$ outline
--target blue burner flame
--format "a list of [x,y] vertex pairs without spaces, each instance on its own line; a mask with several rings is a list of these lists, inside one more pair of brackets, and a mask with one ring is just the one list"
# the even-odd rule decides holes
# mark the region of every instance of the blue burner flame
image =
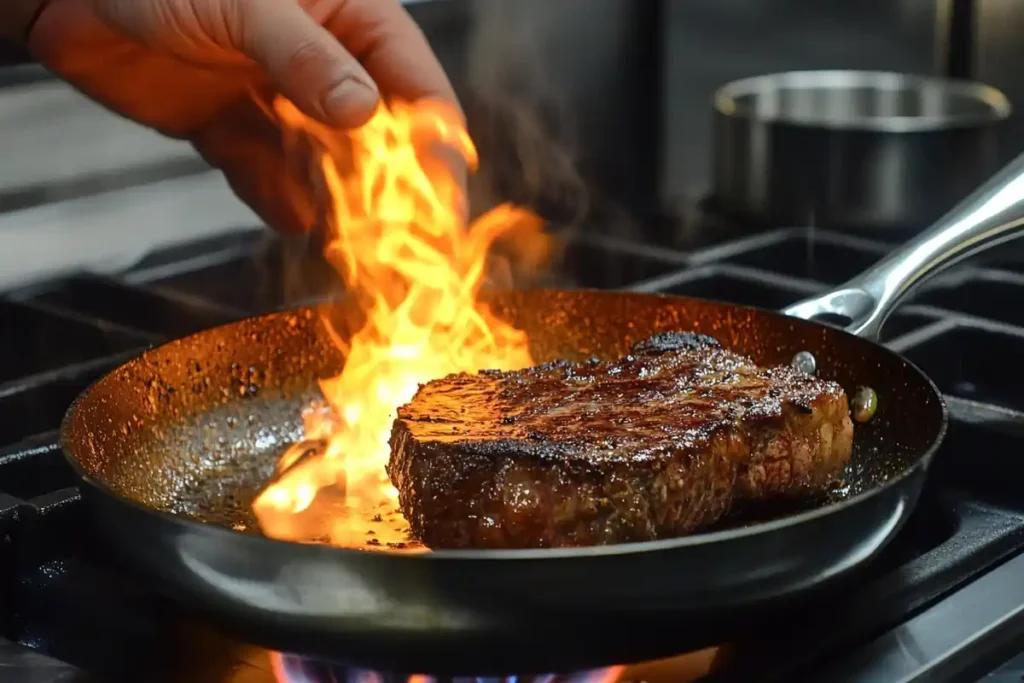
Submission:
[[353,668],[338,664],[324,662],[293,655],[274,655],[275,664],[274,669],[280,683],[610,683],[615,679],[610,675],[611,669],[601,669],[562,676],[551,674],[524,676],[436,677],[423,675],[391,674]]

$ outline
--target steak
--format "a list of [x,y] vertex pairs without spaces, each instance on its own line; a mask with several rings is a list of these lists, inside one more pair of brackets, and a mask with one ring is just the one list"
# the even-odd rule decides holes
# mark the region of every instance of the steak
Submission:
[[410,403],[400,408],[392,432],[388,473],[399,494],[400,507],[416,536],[431,548],[536,548],[595,545],[651,540],[686,535],[721,520],[736,503],[822,493],[838,481],[851,456],[853,427],[842,387],[787,366],[762,368],[743,356],[722,348],[714,338],[691,333],[665,333],[635,344],[624,358],[609,362],[552,362],[518,371],[452,375],[423,385]]

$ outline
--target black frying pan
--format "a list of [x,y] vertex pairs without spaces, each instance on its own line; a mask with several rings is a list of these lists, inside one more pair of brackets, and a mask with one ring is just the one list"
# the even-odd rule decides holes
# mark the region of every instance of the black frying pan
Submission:
[[[946,429],[946,413],[939,391],[916,367],[874,342],[835,328],[772,312],[693,299],[630,293],[531,291],[494,295],[495,311],[529,333],[535,359],[618,357],[630,343],[662,330],[697,330],[765,365],[788,363],[801,350],[815,355],[820,375],[838,381],[849,393],[862,384],[874,388],[880,401],[875,419],[857,426],[848,487],[825,504],[757,523],[666,541],[573,549],[508,551],[445,551],[409,556],[282,542],[233,529],[254,526],[248,503],[271,475],[281,450],[301,435],[300,411],[317,392],[316,379],[338,373],[342,360],[311,309],[284,312],[207,331],[152,350],[97,381],[73,404],[62,427],[63,450],[81,477],[102,531],[176,597],[206,612],[248,639],[285,651],[322,655],[378,668],[439,672],[540,671],[642,658],[705,644],[741,629],[868,561],[895,535],[915,505],[929,463]],[[1022,183],[1019,163],[969,199],[927,234],[835,292],[792,308],[793,316],[846,315],[855,333],[872,338],[895,303],[924,277],[1016,232],[1016,203],[1005,194]]]

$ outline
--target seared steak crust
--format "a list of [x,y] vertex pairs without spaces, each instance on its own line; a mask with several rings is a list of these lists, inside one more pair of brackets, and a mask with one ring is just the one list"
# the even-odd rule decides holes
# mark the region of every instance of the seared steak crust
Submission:
[[612,362],[553,362],[519,371],[453,375],[424,385],[409,404],[400,408],[393,428],[388,473],[399,492],[400,506],[417,537],[432,548],[510,548],[579,546],[651,540],[688,534],[721,519],[736,501],[800,495],[823,490],[835,481],[850,460],[853,432],[845,394],[837,384],[812,377],[790,367],[760,368],[747,358],[724,349],[711,337],[687,333],[668,333],[637,343],[626,357]]

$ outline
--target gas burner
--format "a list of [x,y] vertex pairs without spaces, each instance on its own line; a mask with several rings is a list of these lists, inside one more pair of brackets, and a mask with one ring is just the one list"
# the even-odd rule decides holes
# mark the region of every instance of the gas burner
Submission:
[[471,676],[433,676],[421,674],[407,674],[385,673],[308,659],[300,656],[276,653],[271,655],[273,671],[278,683],[617,683],[625,667],[620,666],[603,668],[566,675],[549,674],[535,675]]
[[270,653],[269,658],[276,683],[631,683],[641,681],[648,683],[690,683],[702,679],[714,669],[724,649],[712,647],[666,659],[651,661],[640,664],[611,666],[564,674],[498,675],[475,676],[435,676],[422,674],[386,673],[344,665],[328,663],[296,655]]

